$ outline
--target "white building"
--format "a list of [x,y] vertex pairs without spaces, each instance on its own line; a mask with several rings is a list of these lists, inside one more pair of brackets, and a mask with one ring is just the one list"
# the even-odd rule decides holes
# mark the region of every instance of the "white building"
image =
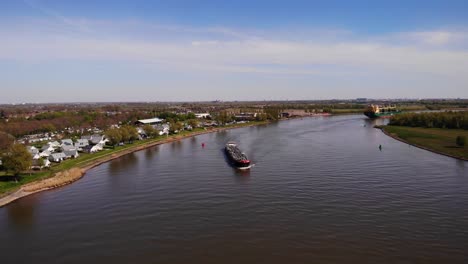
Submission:
[[206,118],[210,117],[210,114],[208,113],[195,113],[196,118]]
[[139,124],[146,125],[146,124],[151,125],[161,124],[164,120],[159,118],[152,118],[150,119],[145,119],[139,120],[135,123]]
[[51,162],[49,160],[45,159],[42,161],[38,160],[40,159],[36,159],[32,161],[32,164],[31,169],[42,169],[48,167],[50,167]]
[[53,153],[49,156],[49,160],[53,162],[59,162],[63,161],[66,157],[66,155],[62,152],[58,152],[60,153]]

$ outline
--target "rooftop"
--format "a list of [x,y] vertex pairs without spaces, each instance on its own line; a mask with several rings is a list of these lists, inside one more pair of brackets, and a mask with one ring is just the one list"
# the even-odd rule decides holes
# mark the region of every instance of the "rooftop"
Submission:
[[136,121],[139,123],[145,124],[160,123],[165,120],[158,118],[152,118],[150,119],[143,119]]

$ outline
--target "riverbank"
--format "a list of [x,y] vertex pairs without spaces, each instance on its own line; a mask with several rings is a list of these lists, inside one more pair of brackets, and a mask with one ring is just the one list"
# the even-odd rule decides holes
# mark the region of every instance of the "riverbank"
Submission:
[[252,122],[248,123],[231,125],[223,127],[214,128],[203,130],[201,129],[193,131],[184,131],[180,134],[171,135],[166,137],[161,137],[139,141],[134,143],[113,149],[106,150],[99,153],[86,155],[76,159],[64,161],[59,165],[49,172],[41,172],[41,177],[34,181],[26,183],[13,190],[7,190],[0,194],[0,207],[4,206],[18,199],[35,193],[52,189],[67,185],[78,180],[83,177],[88,170],[104,163],[134,152],[158,145],[172,142],[199,135],[237,128],[254,126],[268,124],[267,120],[258,122]]
[[377,127],[382,130],[387,135],[397,140],[414,146],[423,149],[439,154],[462,160],[468,161],[468,146],[462,147],[457,147],[455,141],[458,135],[468,137],[468,130],[452,129],[427,128],[396,126],[382,126],[384,127]]

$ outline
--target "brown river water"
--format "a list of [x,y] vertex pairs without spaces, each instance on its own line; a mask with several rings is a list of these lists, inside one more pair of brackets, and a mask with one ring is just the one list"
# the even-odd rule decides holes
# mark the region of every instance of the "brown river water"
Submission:
[[[386,121],[371,121],[360,115],[296,119],[263,126],[242,128],[202,135],[136,152],[92,169],[80,180],[68,186],[28,196],[0,209],[0,241],[1,263],[285,263],[468,263],[468,163],[416,148],[387,137],[372,125]],[[237,171],[228,164],[222,150],[227,141],[235,141],[255,164],[249,171]]]

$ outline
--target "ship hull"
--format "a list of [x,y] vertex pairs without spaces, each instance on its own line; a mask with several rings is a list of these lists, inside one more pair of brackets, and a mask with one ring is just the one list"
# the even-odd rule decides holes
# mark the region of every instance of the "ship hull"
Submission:
[[377,118],[390,117],[401,113],[401,111],[389,112],[377,113],[369,111],[367,111],[363,114],[370,118]]
[[239,169],[247,169],[251,167],[250,162],[244,154],[235,146],[226,146],[225,151],[226,155],[229,160],[230,163],[235,167]]

